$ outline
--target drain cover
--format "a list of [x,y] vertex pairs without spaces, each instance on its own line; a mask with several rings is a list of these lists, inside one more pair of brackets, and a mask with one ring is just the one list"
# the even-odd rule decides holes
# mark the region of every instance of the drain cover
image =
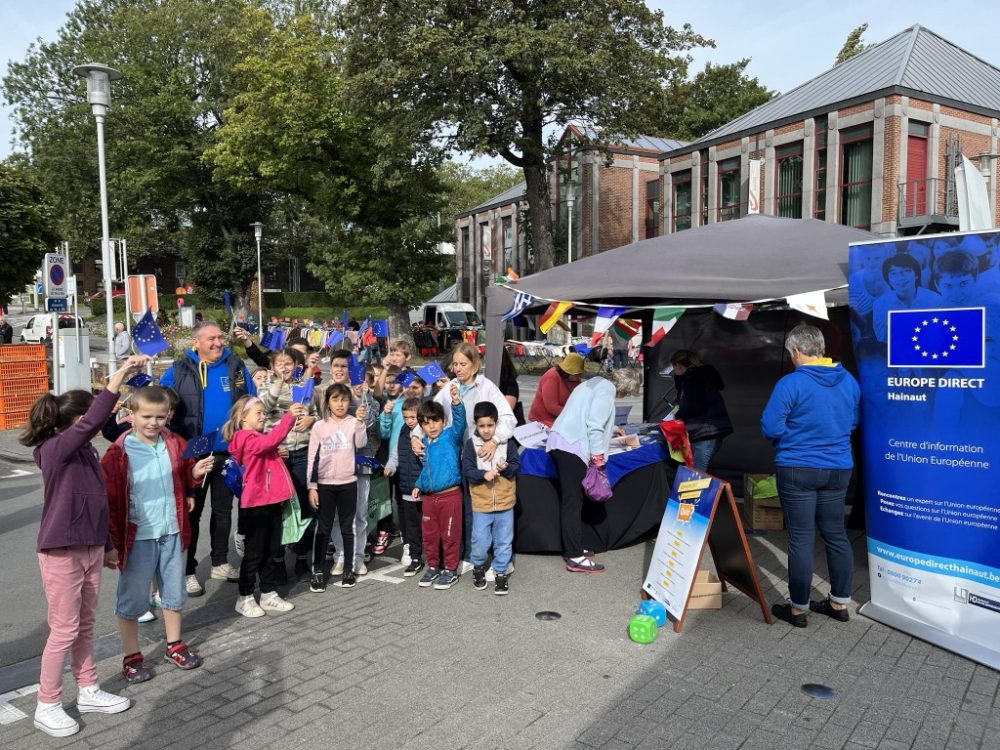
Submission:
[[540,611],[535,614],[536,618],[543,621],[552,621],[559,620],[561,617],[560,613],[552,611]]
[[813,698],[824,699],[830,699],[834,697],[834,690],[827,686],[820,684],[812,683],[808,683],[801,686],[802,691]]

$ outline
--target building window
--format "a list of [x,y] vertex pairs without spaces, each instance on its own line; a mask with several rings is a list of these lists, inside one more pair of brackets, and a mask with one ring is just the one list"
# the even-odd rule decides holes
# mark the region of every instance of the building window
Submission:
[[489,222],[483,222],[479,224],[480,230],[480,246],[482,257],[481,271],[484,277],[489,276],[492,270],[492,255],[491,228]]
[[700,189],[700,226],[704,226],[708,224],[709,207],[709,165],[708,152],[707,149],[700,152],[700,176],[701,180]]
[[775,199],[776,215],[780,217],[791,218],[802,218],[803,164],[803,145],[801,141],[796,143],[783,146],[776,148],[776,183],[777,187]]
[[673,231],[676,232],[688,229],[692,226],[692,218],[691,214],[692,204],[692,192],[691,169],[673,174],[673,206],[674,210]]
[[646,238],[651,238],[657,236],[659,229],[660,203],[660,183],[658,179],[646,181]]
[[471,301],[472,295],[472,279],[474,271],[473,268],[472,253],[470,245],[470,229],[468,225],[461,228],[460,250],[463,267],[462,280],[462,294],[461,301],[466,302]]
[[871,124],[841,132],[841,204],[840,223],[858,228],[869,229],[871,225],[872,178],[873,166],[873,131]]
[[513,268],[514,264],[513,220],[511,216],[505,216],[501,218],[502,226],[503,256],[504,267],[499,272],[503,274],[506,273],[508,268]]
[[740,218],[740,197],[741,187],[740,156],[718,162],[718,222]]
[[815,174],[814,195],[815,202],[813,214],[816,219],[826,220],[826,193],[827,171],[827,116],[815,117],[814,176]]

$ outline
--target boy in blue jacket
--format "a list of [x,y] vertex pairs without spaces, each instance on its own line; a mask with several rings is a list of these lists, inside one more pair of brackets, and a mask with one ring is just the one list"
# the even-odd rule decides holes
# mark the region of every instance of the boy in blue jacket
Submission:
[[435,401],[428,401],[420,405],[417,415],[417,420],[424,433],[422,440],[424,451],[422,459],[423,465],[411,495],[412,499],[422,501],[422,539],[427,568],[419,582],[419,586],[445,590],[451,588],[458,580],[459,547],[463,531],[462,518],[463,499],[461,487],[462,477],[460,460],[465,426],[465,410],[457,384],[452,384],[450,393],[452,401],[452,424],[445,428],[445,416],[443,406]]

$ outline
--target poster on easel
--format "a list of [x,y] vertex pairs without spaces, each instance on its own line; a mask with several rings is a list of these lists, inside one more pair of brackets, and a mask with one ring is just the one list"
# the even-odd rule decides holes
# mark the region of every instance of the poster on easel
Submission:
[[711,551],[724,592],[728,583],[759,603],[765,623],[771,622],[757,573],[736,507],[730,485],[719,478],[683,466],[678,469],[661,523],[646,577],[642,589],[649,596],[664,604],[677,632],[681,631],[695,581],[707,545]]

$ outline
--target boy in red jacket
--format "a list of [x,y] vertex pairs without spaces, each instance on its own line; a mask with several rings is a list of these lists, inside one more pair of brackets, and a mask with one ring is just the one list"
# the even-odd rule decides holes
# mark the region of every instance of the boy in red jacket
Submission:
[[140,683],[154,677],[145,665],[138,643],[138,620],[148,609],[150,583],[155,578],[160,593],[167,643],[164,659],[183,669],[193,669],[201,664],[201,658],[181,640],[181,612],[187,596],[184,578],[187,548],[190,537],[188,514],[194,501],[193,494],[201,479],[212,467],[211,456],[198,461],[182,458],[187,441],[164,428],[172,405],[169,394],[160,386],[149,386],[135,392],[131,399],[133,428],[119,437],[108,450],[101,462],[108,493],[110,535],[117,551],[120,574],[117,592],[116,613],[124,651],[123,675],[129,683]]

